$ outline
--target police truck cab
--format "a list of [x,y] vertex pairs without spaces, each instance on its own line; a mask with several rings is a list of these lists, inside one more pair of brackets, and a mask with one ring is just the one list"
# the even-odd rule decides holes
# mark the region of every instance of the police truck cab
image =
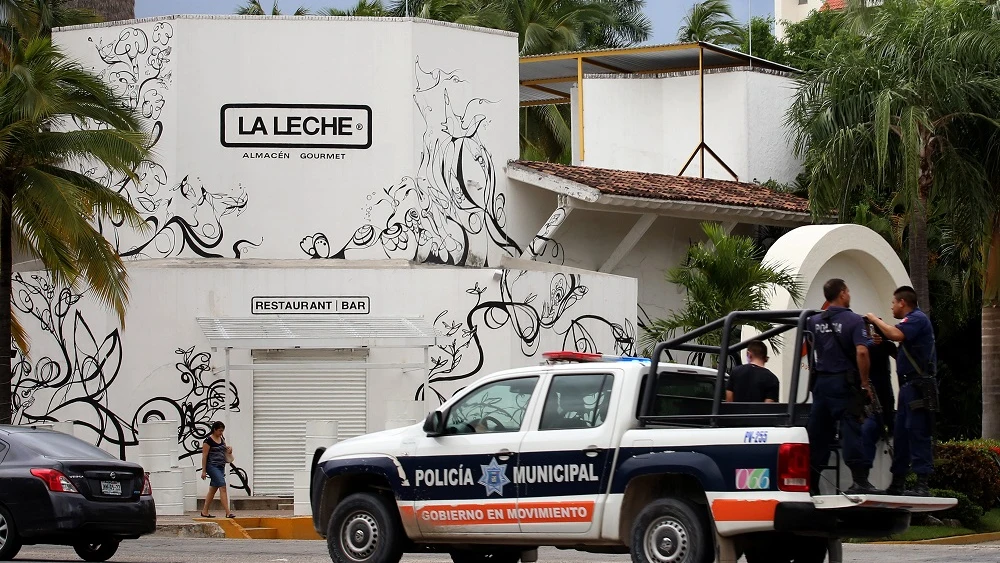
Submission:
[[[793,331],[795,351],[811,343],[805,320],[817,310],[736,312],[678,338],[657,345],[650,360],[561,351],[544,354],[546,361],[539,366],[507,370],[482,377],[428,414],[423,424],[356,437],[316,451],[311,486],[313,517],[317,532],[326,538],[332,560],[337,563],[396,563],[405,552],[447,552],[455,563],[536,561],[540,545],[602,553],[629,553],[636,563],[699,563],[715,561],[782,562],[839,561],[841,537],[884,537],[907,529],[911,513],[954,507],[955,499],[846,494],[810,495],[809,441],[804,426],[809,406],[798,402],[798,366],[793,370],[787,403],[725,403],[723,399],[727,369],[749,342],[729,341],[734,328],[752,319],[773,327],[755,338],[766,339]],[[721,347],[698,343],[698,338],[721,330]],[[673,357],[686,352],[683,364]]]

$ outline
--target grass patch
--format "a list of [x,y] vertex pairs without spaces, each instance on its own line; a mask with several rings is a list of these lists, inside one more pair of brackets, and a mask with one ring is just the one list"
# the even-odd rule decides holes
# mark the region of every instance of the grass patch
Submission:
[[996,532],[1000,531],[1000,508],[996,508],[985,513],[980,520],[980,524],[978,527],[978,531],[983,532]]
[[852,539],[844,540],[850,543],[861,543],[887,541],[915,541],[989,532],[1000,532],[1000,508],[996,508],[984,514],[980,521],[980,525],[974,530],[962,527],[934,526],[911,526],[904,533],[893,536],[881,538],[874,538]]

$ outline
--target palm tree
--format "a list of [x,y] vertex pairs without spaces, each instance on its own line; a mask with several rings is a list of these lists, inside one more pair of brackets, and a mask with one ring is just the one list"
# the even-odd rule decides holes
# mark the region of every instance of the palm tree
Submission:
[[[702,229],[708,240],[689,247],[684,263],[668,271],[666,277],[668,282],[683,288],[686,292],[684,307],[665,318],[655,320],[643,327],[639,345],[648,352],[659,342],[669,339],[679,330],[686,331],[701,327],[734,311],[763,310],[768,307],[770,298],[776,286],[785,289],[796,303],[802,298],[802,287],[796,275],[780,265],[761,261],[762,251],[749,236],[728,235],[718,223],[702,223]],[[701,338],[701,343],[717,345],[721,343],[721,331],[715,331]],[[738,338],[738,326],[730,338]],[[764,330],[772,327],[760,324],[759,329]]]
[[[1000,21],[993,17],[989,7],[976,0],[888,0],[878,9],[851,5],[845,23],[862,34],[860,41],[827,45],[820,68],[803,75],[789,118],[797,152],[811,164],[810,195],[815,211],[837,209],[860,188],[899,192],[907,221],[905,234],[910,275],[922,307],[930,309],[929,273],[936,258],[929,244],[935,217],[945,217],[941,258],[952,263],[957,257],[968,265],[982,290],[983,437],[1000,437],[1000,345],[995,335],[1000,334],[1000,227],[997,177],[1000,133]],[[977,299],[966,279],[959,286],[969,300]],[[972,241],[956,240],[978,233]]]
[[381,0],[358,0],[356,6],[344,10],[333,8],[327,8],[319,11],[316,15],[329,16],[343,16],[366,17],[381,17],[388,16],[389,12],[384,6]]
[[693,5],[684,18],[677,36],[680,42],[694,42],[701,41],[721,45],[738,46],[743,42],[744,28],[737,23],[727,0],[706,0]]
[[[40,14],[24,3],[8,2],[10,19],[1,22],[13,35],[0,66],[0,301],[12,302],[11,274],[15,240],[23,251],[40,259],[56,283],[71,286],[85,284],[101,303],[115,310],[122,325],[128,300],[127,273],[114,247],[92,226],[98,218],[112,216],[123,219],[141,232],[147,226],[127,200],[79,171],[80,162],[97,162],[120,174],[134,176],[132,170],[147,157],[148,136],[137,115],[120,103],[110,87],[60,51],[46,35],[38,35]],[[11,423],[11,348],[0,345],[0,424]],[[15,341],[22,351],[28,350],[25,335],[9,305],[0,312],[0,341]],[[80,124],[80,128],[65,128],[70,123]]]
[[65,0],[64,5],[68,8],[81,9],[88,10],[96,14],[105,21],[112,21],[129,20],[135,18],[135,0]]
[[988,16],[981,3],[971,0],[888,0],[880,7],[865,10],[865,17],[871,22],[861,41],[830,43],[823,67],[805,73],[798,79],[797,94],[788,116],[796,153],[809,163],[810,200],[816,214],[842,208],[851,192],[879,186],[885,191],[901,190],[909,219],[907,238],[910,276],[922,307],[929,311],[927,220],[937,199],[970,196],[970,188],[983,195],[988,176],[981,160],[964,146],[970,126],[997,127],[995,101],[1000,99],[1000,23]]
[[[283,15],[278,6],[277,0],[275,0],[269,13],[265,11],[259,0],[248,0],[246,5],[238,7],[235,13],[238,15],[272,15],[274,16]],[[306,7],[299,6],[292,15],[299,16],[309,15],[309,11]]]

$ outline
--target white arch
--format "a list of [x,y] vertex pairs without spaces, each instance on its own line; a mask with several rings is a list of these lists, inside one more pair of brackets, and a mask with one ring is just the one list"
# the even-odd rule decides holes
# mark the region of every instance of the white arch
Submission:
[[[830,225],[813,225],[796,228],[778,239],[766,253],[765,262],[785,267],[798,276],[803,288],[804,300],[797,305],[784,289],[778,288],[770,299],[769,308],[776,310],[803,308],[820,308],[824,302],[822,287],[827,280],[835,277],[844,279],[851,291],[851,309],[860,314],[872,311],[887,320],[892,319],[890,305],[894,288],[910,284],[908,273],[893,248],[877,233],[866,227],[853,224],[834,224]],[[780,378],[782,398],[786,392],[794,361],[800,361],[800,353],[786,353],[791,345],[791,337],[785,339],[781,352],[769,360],[768,367]],[[805,399],[808,371],[803,371],[799,387],[800,400]],[[743,328],[744,340],[756,333],[755,329]]]

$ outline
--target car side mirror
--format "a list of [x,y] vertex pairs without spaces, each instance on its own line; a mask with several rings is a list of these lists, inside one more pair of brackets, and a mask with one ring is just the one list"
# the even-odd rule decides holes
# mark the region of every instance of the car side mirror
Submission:
[[428,413],[423,426],[423,430],[431,437],[438,436],[444,434],[444,418],[442,412],[436,410]]

